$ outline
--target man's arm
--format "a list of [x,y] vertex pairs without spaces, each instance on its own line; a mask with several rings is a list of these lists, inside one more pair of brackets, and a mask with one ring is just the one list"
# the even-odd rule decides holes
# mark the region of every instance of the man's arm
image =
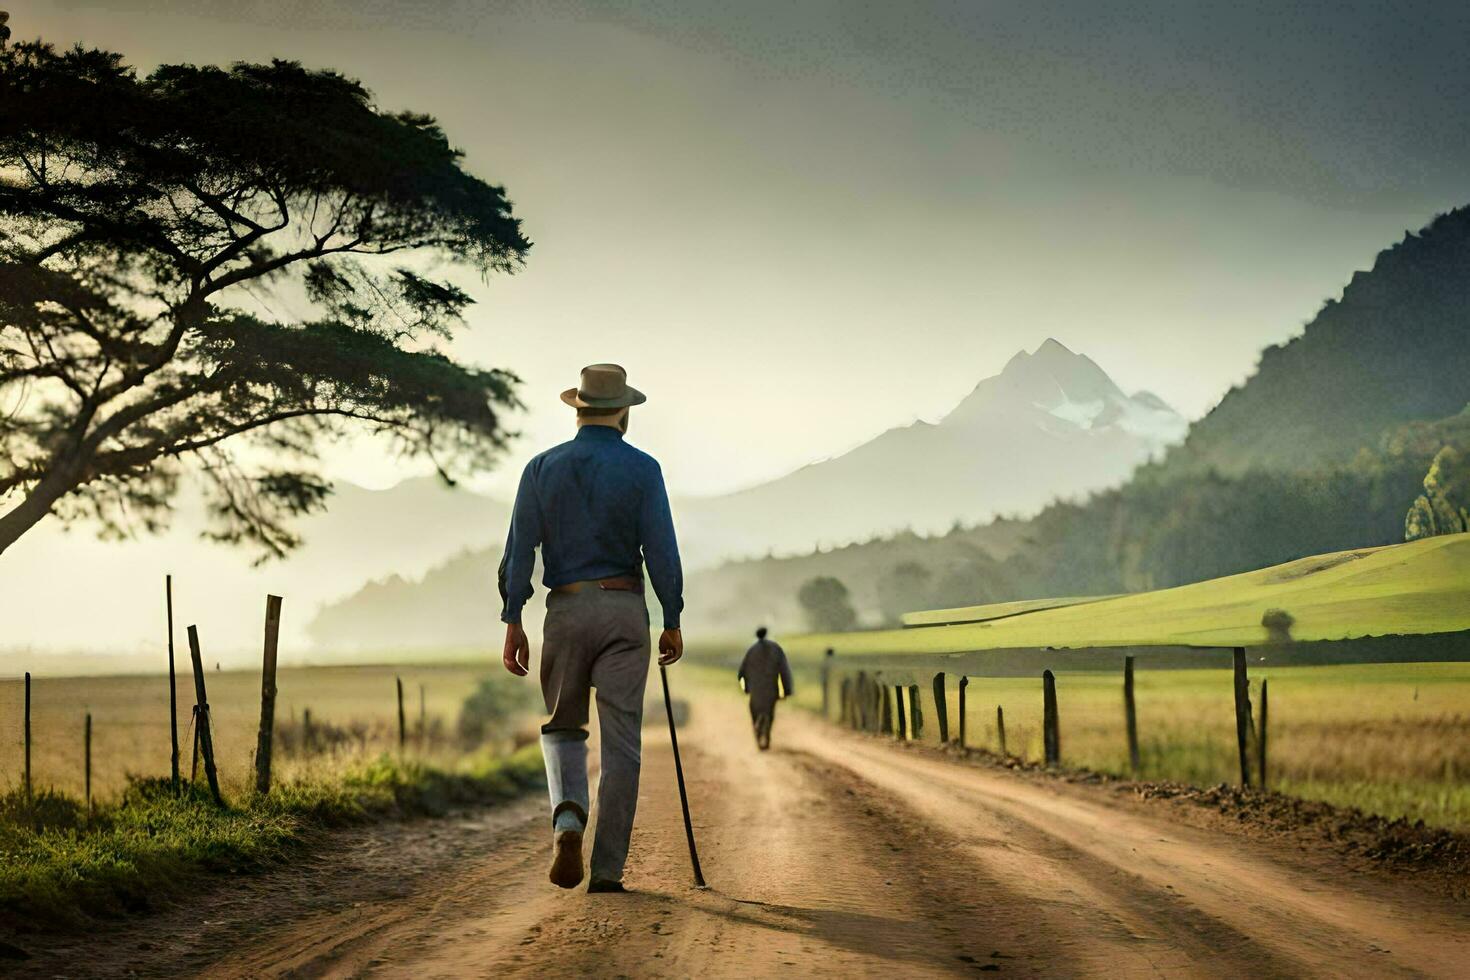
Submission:
[[663,612],[664,630],[659,642],[660,665],[668,665],[682,657],[683,647],[680,626],[683,603],[683,584],[682,569],[668,497],[660,468],[655,461],[643,495],[639,530],[645,564]]
[[682,569],[670,506],[661,470],[655,462],[643,496],[642,510],[640,516],[640,536],[644,558],[655,591],[662,607],[665,629],[679,630],[683,603],[683,584]]
[[784,693],[784,697],[788,698],[792,696],[794,691],[793,675],[786,655],[780,645],[775,645],[776,652],[778,660],[780,676]]
[[499,568],[498,583],[503,602],[501,618],[507,625],[503,656],[504,666],[513,673],[524,676],[529,670],[529,645],[521,625],[522,609],[533,593],[531,578],[534,569],[535,549],[540,543],[541,513],[532,475],[532,463],[523,471],[513,510],[505,548]]

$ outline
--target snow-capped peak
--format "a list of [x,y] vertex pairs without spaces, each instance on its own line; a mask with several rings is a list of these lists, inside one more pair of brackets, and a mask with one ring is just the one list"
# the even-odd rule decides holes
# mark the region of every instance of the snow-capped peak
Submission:
[[1020,351],[1009,360],[1001,374],[985,380],[942,421],[945,426],[964,426],[1035,423],[1049,432],[1120,430],[1141,439],[1151,453],[1183,438],[1188,423],[1159,398],[1145,391],[1130,397],[1090,358],[1074,352],[1050,337],[1032,352]]

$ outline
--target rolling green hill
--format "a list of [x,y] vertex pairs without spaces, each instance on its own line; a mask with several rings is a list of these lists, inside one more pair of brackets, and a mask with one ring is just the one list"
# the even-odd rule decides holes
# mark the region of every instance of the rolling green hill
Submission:
[[[987,649],[1176,646],[1219,648],[1470,631],[1470,534],[1461,533],[1385,547],[1314,556],[1270,568],[1163,590],[1051,607],[995,619],[949,625],[831,635],[815,634],[786,641],[793,653],[808,653],[834,647],[839,654],[947,653]],[[954,611],[951,617],[984,616],[983,610]]]

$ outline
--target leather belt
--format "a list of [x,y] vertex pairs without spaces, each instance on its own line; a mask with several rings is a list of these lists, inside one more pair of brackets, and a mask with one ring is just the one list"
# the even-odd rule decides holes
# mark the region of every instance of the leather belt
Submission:
[[576,582],[558,586],[550,590],[554,593],[569,594],[575,594],[586,588],[597,588],[604,591],[620,591],[640,593],[644,592],[644,582],[642,578],[629,576]]

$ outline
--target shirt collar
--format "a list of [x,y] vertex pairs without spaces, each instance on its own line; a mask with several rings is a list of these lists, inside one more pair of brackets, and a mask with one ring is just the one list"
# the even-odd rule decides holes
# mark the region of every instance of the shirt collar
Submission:
[[613,427],[601,425],[585,425],[578,428],[576,438],[593,440],[602,439],[608,440],[613,439],[619,440],[623,439],[623,433]]

